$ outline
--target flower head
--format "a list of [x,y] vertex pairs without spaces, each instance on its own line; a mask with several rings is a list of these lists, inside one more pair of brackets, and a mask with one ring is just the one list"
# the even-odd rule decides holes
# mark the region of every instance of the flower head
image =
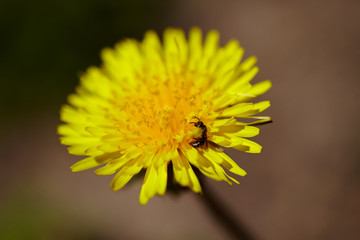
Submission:
[[[162,44],[155,32],[151,31],[147,32],[142,42],[130,39],[118,43],[114,49],[106,48],[102,52],[103,67],[91,67],[80,77],[81,83],[76,89],[76,93],[69,96],[69,105],[64,105],[61,110],[61,120],[66,123],[58,126],[58,132],[61,136],[61,143],[69,146],[68,150],[70,154],[88,156],[70,167],[75,172],[101,166],[94,171],[99,175],[111,175],[116,173],[111,183],[112,190],[118,190],[143,169],[146,171],[140,195],[140,204],[146,204],[155,194],[162,195],[166,192],[168,173],[168,166],[172,166],[174,181],[198,193],[201,192],[201,187],[192,167],[196,167],[204,175],[218,181],[225,181],[231,184],[238,181],[228,175],[224,168],[242,177],[247,173],[224,153],[221,146],[234,148],[245,152],[256,153],[261,152],[261,146],[245,138],[258,135],[259,129],[253,125],[269,121],[271,117],[253,116],[269,107],[270,103],[266,101],[254,103],[248,101],[267,91],[271,86],[271,81],[264,81],[254,85],[249,83],[258,71],[255,57],[251,57],[241,63],[244,51],[235,40],[231,40],[223,47],[218,46],[219,34],[215,31],[209,31],[203,43],[201,29],[192,28],[187,40],[182,30],[169,28],[165,30]],[[248,119],[244,123],[238,119]]]

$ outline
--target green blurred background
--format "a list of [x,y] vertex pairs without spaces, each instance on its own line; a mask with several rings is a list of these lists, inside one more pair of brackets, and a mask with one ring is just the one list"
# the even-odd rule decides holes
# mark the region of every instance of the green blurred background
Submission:
[[78,74],[86,70],[87,66],[101,64],[99,53],[104,46],[112,46],[121,39],[129,37],[140,40],[146,30],[153,29],[160,33],[168,26],[180,27],[186,30],[193,26],[199,26],[205,31],[216,29],[220,31],[222,44],[235,37],[245,48],[246,56],[256,55],[259,59],[260,72],[254,81],[269,79],[273,80],[273,89],[258,100],[270,99],[272,108],[266,112],[274,118],[274,123],[261,127],[261,135],[254,140],[264,145],[263,154],[251,155],[231,150],[227,151],[248,173],[239,186],[232,187],[209,180],[209,185],[259,239],[360,239],[360,173],[359,130],[360,114],[359,51],[360,30],[359,1],[286,1],[184,0],[82,1],[57,0],[11,1],[1,0],[0,5],[0,170],[0,239],[82,239],[86,240],[133,239],[229,239],[228,235],[217,224],[206,211],[193,193],[186,193],[177,198],[169,194],[152,199],[146,207],[138,204],[140,183],[132,184],[115,193],[108,187],[112,177],[96,176],[91,170],[79,173],[71,173],[69,167],[80,158],[68,155],[65,147],[59,144],[56,127],[60,123],[58,110],[78,83]]

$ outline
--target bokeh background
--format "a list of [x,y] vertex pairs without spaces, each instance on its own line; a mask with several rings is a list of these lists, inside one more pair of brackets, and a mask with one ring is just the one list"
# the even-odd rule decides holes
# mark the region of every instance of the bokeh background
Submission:
[[360,239],[360,113],[359,52],[360,32],[360,1],[309,1],[163,0],[103,0],[87,1],[57,0],[53,1],[37,0],[30,1],[2,0],[0,4],[0,177],[0,239],[76,239],[91,240],[124,239],[229,239],[228,235],[207,212],[195,194],[189,192],[176,197],[169,194],[151,199],[147,206],[142,206],[137,202],[141,183],[132,184],[115,193],[109,187],[112,176],[97,176],[90,170],[79,173],[71,173],[69,168],[78,158],[67,154],[66,147],[59,144],[56,127],[60,123],[58,110],[78,83],[78,74],[86,70],[87,66],[100,64],[99,51],[106,46],[112,46],[118,41],[127,37],[141,39],[145,31],[151,28],[160,33],[168,26],[181,27],[187,31],[192,26],[199,26],[205,31],[216,28],[220,32],[222,45],[232,38],[238,39],[246,51],[246,56],[257,55],[260,72],[253,82],[268,79],[273,80],[273,89],[258,100],[271,100],[273,106],[266,113],[273,117],[275,123],[261,127],[261,134],[254,139],[264,146],[262,154],[253,155],[235,151],[227,151],[248,173],[239,185],[231,187],[211,180],[207,181],[210,187],[259,240],[287,239]]

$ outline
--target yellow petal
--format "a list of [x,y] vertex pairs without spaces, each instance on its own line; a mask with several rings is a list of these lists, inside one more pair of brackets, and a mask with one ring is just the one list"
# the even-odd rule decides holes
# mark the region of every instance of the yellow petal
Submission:
[[243,86],[250,81],[255,77],[259,70],[257,66],[254,66],[249,70],[245,72],[235,81],[230,85],[227,89],[229,93],[236,92],[241,92],[243,89],[244,88],[240,86]]
[[233,125],[231,125],[215,128],[210,128],[209,132],[213,133],[213,134],[227,137],[231,138],[232,137],[253,137],[259,134],[259,128],[256,127],[243,125],[242,123],[237,123]]
[[[156,194],[162,195],[165,193],[167,184],[167,167],[168,159],[164,156],[166,156],[163,152],[159,151],[154,157],[151,165],[147,169],[140,194],[139,200],[141,204],[146,204],[150,198],[152,198]],[[161,162],[162,164],[158,163]]]
[[126,183],[130,181],[130,180],[133,176],[134,175],[140,172],[143,167],[142,165],[139,165],[137,159],[134,159],[129,162],[116,174],[111,183],[111,188],[115,191],[119,190],[120,189],[124,186],[126,185]]
[[247,139],[242,138],[234,141],[232,143],[229,147],[230,147],[243,151],[250,153],[260,153],[262,149],[262,146],[257,143],[254,142]]
[[269,90],[272,86],[272,84],[270,80],[266,80],[253,85],[249,90],[244,93],[250,94],[256,96],[262,95],[263,94]]
[[244,52],[243,48],[241,48],[236,40],[230,40],[223,49],[218,49],[219,53],[216,59],[219,61],[218,65],[216,69],[217,70],[212,72],[214,72],[215,83],[213,84],[222,89],[226,89],[225,88],[229,83],[230,82],[235,80],[237,67],[239,64],[244,53]]
[[251,117],[247,117],[245,118],[258,119],[262,119],[260,120],[248,123],[242,123],[245,125],[261,125],[263,124],[272,122],[272,118],[268,116],[255,116]]
[[189,35],[189,56],[188,69],[190,70],[194,70],[198,67],[198,63],[201,61],[202,55],[202,49],[203,51],[202,42],[202,33],[200,29],[196,27],[194,27],[190,30]]
[[205,37],[204,48],[204,56],[208,57],[213,55],[216,51],[218,48],[219,38],[219,34],[217,31],[213,30],[212,30],[208,32],[206,38]]
[[89,169],[95,167],[96,167],[105,163],[106,162],[101,162],[95,159],[95,157],[88,157],[84,159],[80,161],[79,161],[70,167],[73,172],[77,172]]
[[210,140],[215,143],[222,146],[230,146],[231,144],[231,143],[230,139],[224,136],[215,135],[211,135],[209,140]]
[[151,166],[147,168],[144,179],[142,187],[140,193],[139,200],[140,204],[141,204],[145,205],[148,201],[151,198],[155,195],[156,191],[155,187],[154,187],[157,174],[154,166]]
[[173,156],[172,158],[174,175],[175,179],[181,186],[188,187],[193,191],[196,192],[201,192],[201,187],[197,177],[191,167],[189,163],[185,158],[180,156],[178,152],[176,152]]
[[99,68],[95,67],[90,67],[89,69],[88,67],[86,74],[82,75],[81,78],[82,87],[86,89],[90,92],[104,98],[108,98],[112,96],[112,84],[106,75],[104,75],[102,71]]
[[92,145],[97,144],[98,140],[98,138],[89,136],[67,136],[63,137],[60,137],[61,143],[61,144],[68,145]]
[[248,58],[243,62],[241,63],[240,68],[242,72],[248,71],[248,70],[256,64],[257,60],[258,59],[254,56],[252,56]]
[[205,175],[217,181],[227,181],[231,186],[231,183],[226,176],[225,172],[224,171],[221,166],[220,166],[216,163],[202,156],[196,149],[192,148],[187,150],[182,149],[183,154],[185,155],[187,159],[191,164],[195,166]]
[[213,150],[211,147],[207,150],[209,151],[204,151],[203,154],[206,158],[210,159],[218,164],[220,164],[227,168],[230,171],[241,176],[247,175],[246,174],[246,172],[242,169],[230,158],[224,153],[219,151],[217,151]]
[[249,116],[263,111],[269,107],[270,107],[270,102],[268,101],[261,101],[263,102],[255,103],[240,103],[228,108],[224,110],[220,113],[222,117],[240,117],[238,118]]
[[113,174],[126,164],[126,163],[130,161],[132,159],[130,159],[125,155],[118,160],[119,161],[113,160],[112,160],[107,163],[108,164],[104,166],[95,170],[95,173],[98,175],[111,175]]
[[[94,148],[97,146],[95,145],[91,146],[87,145],[81,145],[79,144],[75,145],[75,144],[68,147],[68,152],[71,154],[81,156],[87,155],[89,149]],[[103,153],[102,151],[96,151],[95,149],[95,151],[90,151],[90,153],[92,152],[93,153],[95,152],[95,154],[91,154],[90,155],[90,156],[94,156],[99,155]],[[99,152],[99,154],[96,153]]]
[[156,184],[155,186],[157,190],[157,194],[161,196],[165,194],[167,183],[167,164],[164,164],[160,166],[159,167],[157,170],[157,179]]

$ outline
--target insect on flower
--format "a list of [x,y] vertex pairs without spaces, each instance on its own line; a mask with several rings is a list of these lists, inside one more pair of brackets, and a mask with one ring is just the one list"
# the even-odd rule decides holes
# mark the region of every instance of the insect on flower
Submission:
[[195,122],[190,122],[195,124],[193,125],[198,128],[202,129],[202,132],[201,137],[195,138],[193,139],[196,141],[194,141],[189,144],[195,148],[198,148],[204,145],[206,150],[208,148],[207,133],[207,128],[205,124],[197,117],[193,117],[195,118],[199,121]]

